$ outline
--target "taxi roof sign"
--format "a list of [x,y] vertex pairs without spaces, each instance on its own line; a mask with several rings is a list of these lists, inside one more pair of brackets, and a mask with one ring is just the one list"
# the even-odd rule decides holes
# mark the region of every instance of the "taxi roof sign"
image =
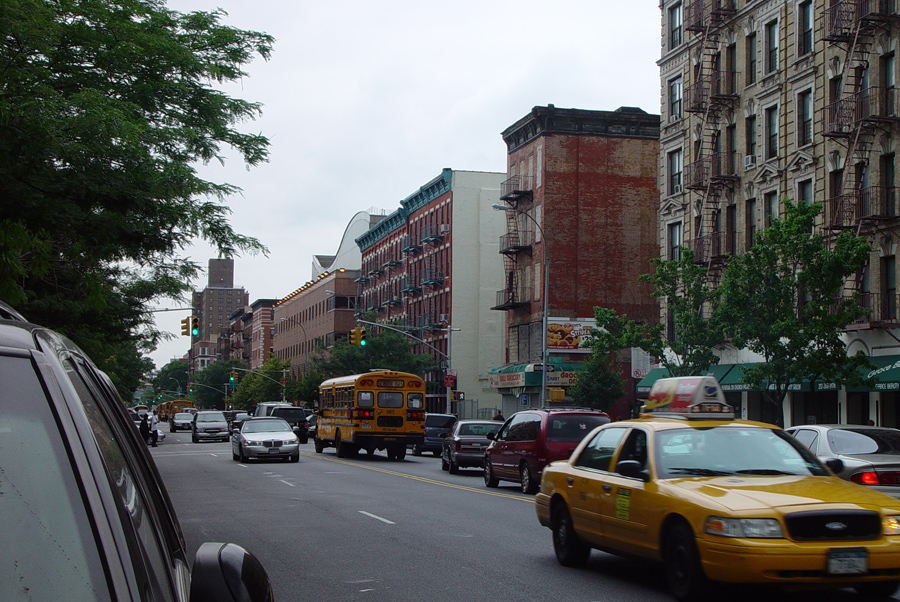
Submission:
[[659,379],[653,386],[643,411],[656,415],[676,415],[688,418],[705,418],[728,419],[735,417],[733,409],[726,401],[720,386],[716,379],[710,376],[690,376]]

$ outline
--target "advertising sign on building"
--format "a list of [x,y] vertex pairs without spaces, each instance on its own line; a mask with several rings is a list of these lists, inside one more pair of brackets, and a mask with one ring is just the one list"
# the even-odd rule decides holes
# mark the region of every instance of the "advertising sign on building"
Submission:
[[597,325],[594,319],[585,319],[569,320],[558,318],[548,318],[547,346],[548,350],[584,353],[590,353],[590,348],[582,346],[590,343],[590,330]]

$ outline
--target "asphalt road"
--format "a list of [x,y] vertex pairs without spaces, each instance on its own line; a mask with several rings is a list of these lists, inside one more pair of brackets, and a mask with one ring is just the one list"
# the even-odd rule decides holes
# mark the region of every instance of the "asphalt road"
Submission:
[[[316,601],[421,602],[429,600],[457,600],[469,602],[582,601],[649,602],[671,600],[658,564],[621,558],[595,551],[586,569],[569,569],[556,564],[549,530],[538,525],[531,496],[522,494],[512,483],[488,490],[483,484],[480,470],[462,470],[458,476],[441,471],[439,458],[408,455],[403,462],[389,461],[383,452],[350,460],[338,459],[331,448],[317,455],[311,442],[301,447],[300,463],[261,461],[233,462],[230,443],[191,443],[189,433],[167,433],[166,442],[151,450],[176,508],[190,554],[204,541],[234,542],[254,553],[267,568],[277,601]],[[724,589],[722,599],[755,601],[765,596],[769,602],[847,601],[864,599],[849,592],[782,593],[740,586]]]

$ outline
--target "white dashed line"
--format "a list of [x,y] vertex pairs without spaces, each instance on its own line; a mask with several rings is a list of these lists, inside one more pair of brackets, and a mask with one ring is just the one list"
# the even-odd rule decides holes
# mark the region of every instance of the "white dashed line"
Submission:
[[397,523],[395,523],[389,520],[370,513],[363,511],[359,511],[359,513],[383,522],[387,524],[393,525]]

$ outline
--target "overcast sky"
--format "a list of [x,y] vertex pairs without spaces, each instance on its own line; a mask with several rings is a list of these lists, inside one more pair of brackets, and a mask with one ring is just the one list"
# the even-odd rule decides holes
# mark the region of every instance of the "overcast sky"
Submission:
[[[246,68],[249,77],[225,90],[232,96],[263,103],[263,117],[239,126],[244,131],[261,133],[271,140],[269,162],[248,171],[239,160],[200,169],[204,178],[238,185],[244,193],[229,200],[232,224],[239,233],[258,238],[269,250],[269,256],[235,257],[235,285],[247,288],[251,299],[283,297],[310,279],[313,254],[334,254],[347,223],[355,213],[372,209],[394,212],[402,199],[439,174],[442,169],[506,172],[506,148],[499,133],[539,105],[602,111],[635,105],[650,113],[659,113],[660,11],[656,0],[560,0],[398,1],[358,0],[169,0],[169,8],[180,11],[225,9],[227,25],[271,34],[277,39],[270,61],[257,60]],[[151,354],[158,367],[187,352],[188,339],[180,336]],[[179,335],[184,312],[156,313],[159,328]],[[215,252],[200,244],[189,251],[191,258],[205,266]],[[202,291],[206,276],[192,285]],[[178,307],[176,302],[163,302],[161,307]]]

